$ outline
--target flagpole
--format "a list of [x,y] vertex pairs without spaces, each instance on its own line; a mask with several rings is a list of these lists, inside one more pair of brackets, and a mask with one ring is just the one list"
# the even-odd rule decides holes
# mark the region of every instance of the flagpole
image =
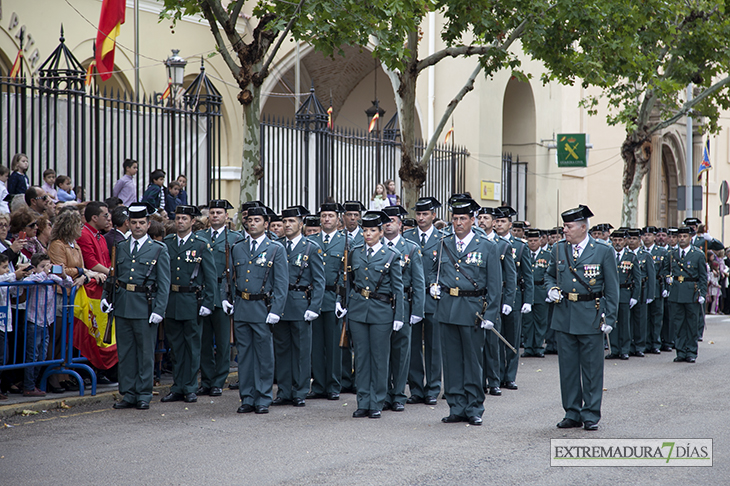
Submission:
[[709,209],[709,170],[706,170],[705,173],[706,176],[705,181],[705,233],[709,233],[708,219]]
[[134,32],[135,36],[134,49],[135,75],[135,95],[139,101],[140,80],[139,77],[139,0],[134,0]]

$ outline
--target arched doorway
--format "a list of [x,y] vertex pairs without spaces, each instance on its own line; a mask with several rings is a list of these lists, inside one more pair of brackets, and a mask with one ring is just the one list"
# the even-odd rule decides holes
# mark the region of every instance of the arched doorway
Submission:
[[528,200],[527,194],[536,194],[536,183],[534,174],[538,171],[535,166],[535,144],[536,122],[535,103],[532,89],[529,83],[520,81],[513,76],[506,86],[503,104],[502,154],[511,154],[511,160],[504,159],[502,170],[502,196],[503,202],[513,207],[518,213],[517,218],[524,220],[534,219],[536,214],[533,200]]
[[673,136],[665,136],[662,143],[661,162],[661,181],[659,185],[659,195],[658,217],[659,225],[664,227],[677,226],[678,222],[677,199],[678,175],[678,162],[677,158],[681,156],[681,152],[677,152],[678,147],[676,138]]

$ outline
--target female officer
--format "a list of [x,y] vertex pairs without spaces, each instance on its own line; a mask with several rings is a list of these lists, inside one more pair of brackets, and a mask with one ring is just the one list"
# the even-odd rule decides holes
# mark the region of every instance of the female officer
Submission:
[[382,407],[387,393],[387,378],[391,331],[399,330],[404,324],[403,287],[399,252],[384,246],[381,242],[383,235],[382,225],[391,221],[383,211],[369,211],[362,218],[364,244],[354,247],[349,257],[349,277],[351,284],[349,291],[349,322],[355,354],[355,376],[357,391],[357,409],[352,416],[356,418],[367,417],[380,419]]

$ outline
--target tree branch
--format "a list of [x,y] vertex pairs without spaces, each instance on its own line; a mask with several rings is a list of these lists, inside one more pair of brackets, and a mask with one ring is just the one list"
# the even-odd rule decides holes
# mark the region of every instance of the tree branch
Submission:
[[238,17],[245,1],[246,0],[237,0],[237,1],[232,10],[231,14],[229,18],[229,22],[233,24],[234,29],[236,24]]
[[237,20],[237,17],[233,18],[229,18],[228,14],[222,6],[219,0],[204,0],[201,4],[209,6],[212,15],[222,27],[231,45],[235,50],[239,43],[244,42],[235,28]]
[[218,49],[229,68],[235,79],[238,79],[241,67],[238,65],[230,54],[225,44],[225,42],[221,34],[215,17],[208,3],[203,1],[200,6],[204,16],[209,24],[217,45]]
[[728,76],[715,83],[715,84],[705,90],[696,97],[689,101],[685,102],[681,109],[672,117],[656,125],[647,131],[647,135],[650,135],[658,131],[668,127],[675,123],[689,112],[692,108],[730,83],[730,76]]
[[278,40],[274,47],[271,51],[268,58],[264,64],[259,72],[259,77],[263,78],[267,76],[268,72],[268,68],[286,36],[287,36],[305,1],[306,0],[300,0],[285,29],[280,35]]
[[425,169],[427,168],[430,160],[430,157],[441,134],[449,118],[453,113],[459,103],[469,91],[473,90],[476,77],[482,69],[482,64],[478,62],[478,64],[464,85],[454,99],[450,101],[435,130],[428,143],[420,162],[420,165]]

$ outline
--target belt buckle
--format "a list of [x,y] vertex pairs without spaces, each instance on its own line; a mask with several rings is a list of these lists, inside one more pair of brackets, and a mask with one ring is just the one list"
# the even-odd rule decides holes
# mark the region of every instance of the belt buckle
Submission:
[[579,294],[577,293],[568,293],[568,297],[569,301],[576,302],[578,301],[578,298]]
[[136,289],[136,284],[127,284],[126,286],[126,290],[134,292]]
[[370,299],[369,298],[371,292],[370,291],[366,289],[362,289],[360,292],[362,296],[366,299]]
[[241,292],[241,297],[245,300],[249,300],[250,294],[247,292]]
[[180,290],[180,286],[175,284],[172,284],[171,286],[171,290],[175,292],[179,292]]
[[459,288],[450,288],[449,291],[449,295],[454,296],[459,296]]
[[683,276],[679,276],[678,275],[677,280],[679,283],[683,283],[685,279],[685,277]]

